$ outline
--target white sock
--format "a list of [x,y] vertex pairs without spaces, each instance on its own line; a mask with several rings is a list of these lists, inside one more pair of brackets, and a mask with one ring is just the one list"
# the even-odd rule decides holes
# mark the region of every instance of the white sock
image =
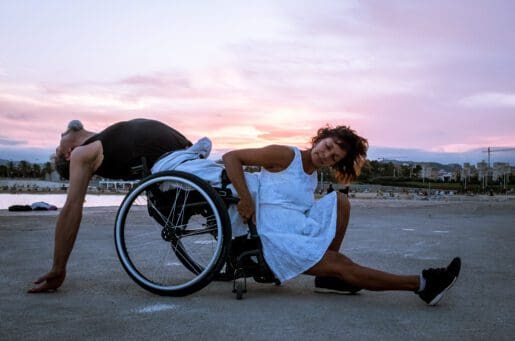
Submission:
[[421,273],[419,276],[419,282],[420,282],[418,291],[416,292],[420,292],[424,290],[426,285],[426,280]]

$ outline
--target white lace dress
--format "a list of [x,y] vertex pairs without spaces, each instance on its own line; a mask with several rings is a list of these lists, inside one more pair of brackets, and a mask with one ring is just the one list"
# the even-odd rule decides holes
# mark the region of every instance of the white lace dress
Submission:
[[[256,205],[257,229],[262,241],[264,256],[269,266],[279,280],[283,282],[301,274],[319,262],[334,238],[336,229],[337,199],[336,192],[330,193],[315,202],[314,195],[317,183],[317,173],[308,174],[303,171],[301,152],[293,146],[295,156],[288,168],[280,172],[271,172],[264,170],[259,173],[244,173],[247,185]],[[205,159],[209,154],[211,143],[208,139],[204,138],[188,149],[170,154],[155,164],[151,171],[155,172],[174,169],[193,173],[207,181],[213,186],[217,187],[221,185],[221,171],[223,167],[211,160]],[[231,222],[233,237],[247,233],[248,228],[237,211],[236,205],[231,205],[228,210]],[[233,186],[229,185],[234,195],[238,195]]]
[[295,156],[288,168],[280,172],[270,172],[263,169],[259,176],[258,206],[257,213],[257,229],[262,241],[265,260],[278,279],[282,282],[290,279],[306,271],[320,261],[334,238],[336,230],[337,202],[336,192],[331,193],[316,201],[313,196],[317,183],[317,173],[309,174],[304,172],[300,151],[294,147]]

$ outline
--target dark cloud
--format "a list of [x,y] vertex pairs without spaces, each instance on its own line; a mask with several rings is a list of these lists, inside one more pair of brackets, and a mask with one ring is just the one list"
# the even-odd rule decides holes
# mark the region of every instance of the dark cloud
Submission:
[[14,161],[18,161],[25,160],[31,162],[44,163],[50,161],[50,158],[54,150],[42,148],[28,148],[13,146],[8,146],[4,147],[0,144],[0,159]]
[[6,146],[10,146],[23,145],[27,143],[27,141],[12,139],[0,137],[0,145]]
[[[399,148],[377,147],[371,146],[367,155],[369,160],[377,160],[379,159],[405,161],[424,162],[436,162],[444,164],[456,163],[461,164],[468,162],[474,164],[482,161],[487,160],[487,154],[484,148],[474,149],[460,153],[442,152],[433,152],[419,149]],[[508,162],[511,164],[515,164],[515,151],[509,151],[495,154],[495,159],[491,162]]]

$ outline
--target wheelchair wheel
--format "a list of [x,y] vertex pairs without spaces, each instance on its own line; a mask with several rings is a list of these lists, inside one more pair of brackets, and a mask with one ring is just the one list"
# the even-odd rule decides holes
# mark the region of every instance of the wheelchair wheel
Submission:
[[175,296],[184,296],[200,290],[212,281],[225,262],[231,237],[231,228],[226,206],[215,191],[205,181],[191,174],[177,171],[167,171],[152,175],[142,180],[124,199],[118,211],[115,224],[115,244],[118,256],[125,270],[136,283],[147,290],[160,295]]

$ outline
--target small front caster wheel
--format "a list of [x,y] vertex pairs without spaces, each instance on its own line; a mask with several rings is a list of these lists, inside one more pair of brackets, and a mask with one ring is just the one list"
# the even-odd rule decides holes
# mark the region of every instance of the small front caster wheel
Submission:
[[241,300],[243,298],[243,294],[245,291],[243,287],[243,283],[241,282],[237,282],[236,285],[236,289],[235,287],[236,293],[236,298],[237,300]]

